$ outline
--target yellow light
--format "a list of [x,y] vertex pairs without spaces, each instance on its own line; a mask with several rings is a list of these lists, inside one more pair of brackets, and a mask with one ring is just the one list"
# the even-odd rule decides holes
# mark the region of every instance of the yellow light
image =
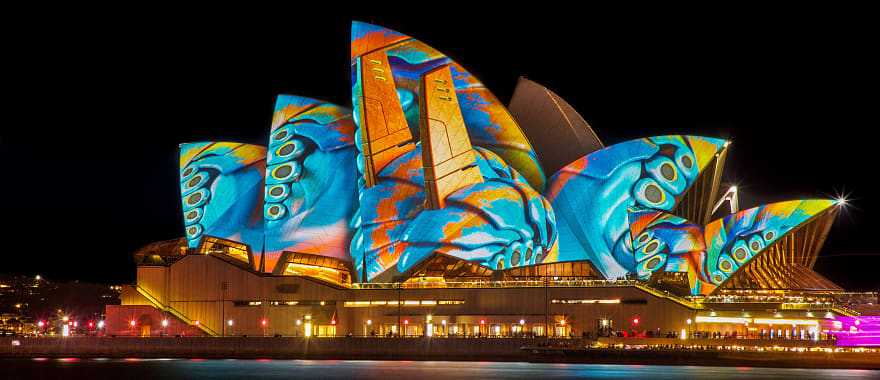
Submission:
[[777,324],[781,325],[786,324],[795,325],[799,325],[818,326],[818,322],[814,320],[794,319],[759,318],[755,318],[753,323],[762,324]]
[[372,325],[372,320],[368,320],[366,321],[367,325]]
[[311,337],[312,335],[312,330],[311,315],[306,315],[305,317],[306,323],[305,321],[304,333],[305,337]]
[[680,332],[680,339],[682,340],[686,340],[687,338],[687,334],[686,329],[682,329]]
[[743,324],[748,323],[751,321],[749,318],[735,317],[724,317],[702,316],[696,316],[696,323],[728,323]]

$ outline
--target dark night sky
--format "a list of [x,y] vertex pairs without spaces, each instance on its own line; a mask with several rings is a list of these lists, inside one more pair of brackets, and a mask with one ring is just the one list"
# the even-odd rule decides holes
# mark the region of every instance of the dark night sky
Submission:
[[288,92],[349,105],[349,23],[352,18],[381,24],[427,42],[462,63],[506,103],[520,74],[549,87],[571,103],[591,124],[607,145],[633,138],[671,133],[727,137],[733,140],[724,179],[740,184],[743,207],[795,198],[850,194],[851,204],[835,224],[815,269],[850,289],[878,289],[876,231],[880,224],[870,216],[880,211],[874,188],[878,92],[877,26],[864,11],[843,15],[825,10],[712,10],[697,18],[680,13],[561,10],[557,13],[527,10],[509,17],[491,13],[460,18],[438,11],[383,17],[364,15],[317,16],[293,10],[269,10],[259,15],[155,12],[127,13],[125,17],[38,15],[14,26],[4,49],[5,118],[0,129],[0,155],[3,171],[0,206],[3,221],[0,272],[39,274],[62,280],[77,279],[114,283],[134,281],[133,250],[149,242],[183,235],[177,184],[177,143],[213,139],[265,144],[275,95]]

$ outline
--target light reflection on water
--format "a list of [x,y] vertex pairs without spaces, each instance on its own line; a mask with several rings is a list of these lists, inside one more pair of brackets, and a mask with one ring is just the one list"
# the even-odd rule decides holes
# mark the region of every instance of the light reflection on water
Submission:
[[496,379],[567,379],[571,378],[606,379],[650,378],[655,379],[710,378],[714,380],[766,378],[779,379],[861,379],[880,378],[880,371],[765,368],[633,365],[565,364],[508,362],[383,361],[309,360],[161,359],[108,359],[104,358],[90,359],[63,358],[59,359],[34,358],[30,359],[0,359],[0,378],[120,378],[125,380],[138,379],[237,379],[247,377],[265,379],[298,378],[327,380],[334,379],[416,379],[420,380],[489,378]]

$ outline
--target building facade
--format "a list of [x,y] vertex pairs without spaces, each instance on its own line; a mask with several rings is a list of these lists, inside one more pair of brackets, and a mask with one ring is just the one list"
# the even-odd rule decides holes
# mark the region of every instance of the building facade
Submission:
[[[503,105],[485,86],[458,63],[418,40],[379,26],[353,22],[351,46],[352,109],[305,97],[281,95],[277,101],[267,146],[227,142],[187,143],[180,146],[180,180],[184,238],[152,244],[136,252],[138,283],[124,291],[122,306],[108,308],[108,334],[255,335],[507,336],[688,335],[705,329],[729,334],[819,337],[828,315],[856,314],[825,301],[843,289],[811,270],[841,203],[825,199],[796,200],[719,213],[721,179],[729,141],[710,137],[676,135],[647,137],[605,146],[586,121],[560,97],[537,83],[521,79],[510,107]],[[819,300],[795,306],[767,301],[765,294]]]

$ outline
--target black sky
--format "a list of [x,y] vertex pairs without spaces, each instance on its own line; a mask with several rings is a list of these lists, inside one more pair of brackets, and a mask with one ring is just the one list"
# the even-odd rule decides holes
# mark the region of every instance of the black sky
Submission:
[[213,139],[265,144],[275,96],[281,93],[298,94],[349,105],[349,21],[353,19],[378,23],[425,41],[462,63],[506,103],[520,74],[554,89],[585,117],[607,145],[639,137],[672,133],[727,137],[733,140],[724,179],[740,185],[743,207],[795,198],[849,194],[852,203],[835,224],[815,269],[848,289],[878,289],[880,260],[876,246],[880,203],[875,196],[878,85],[877,24],[859,10],[793,9],[723,9],[692,15],[697,10],[655,10],[513,9],[517,14],[427,11],[391,16],[305,11],[294,9],[271,9],[259,14],[161,11],[127,11],[115,16],[30,14],[3,30],[9,40],[4,49],[4,118],[0,133],[2,238],[0,271],[114,283],[134,281],[133,250],[149,242],[182,236],[177,183],[177,143]]

